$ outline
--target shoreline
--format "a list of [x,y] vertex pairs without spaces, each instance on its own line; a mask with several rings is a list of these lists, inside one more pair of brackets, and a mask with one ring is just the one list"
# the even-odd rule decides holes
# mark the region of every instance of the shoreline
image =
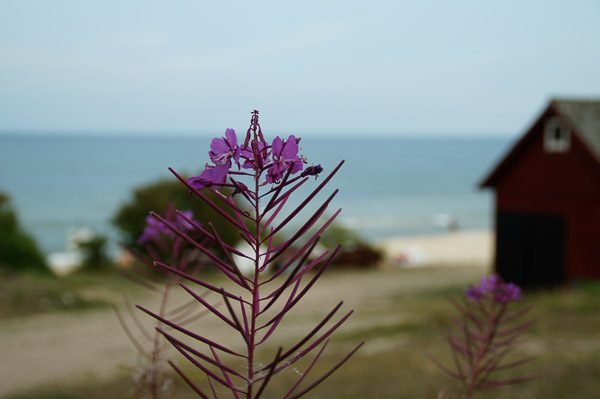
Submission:
[[384,251],[387,264],[396,267],[417,267],[429,265],[460,266],[475,265],[483,267],[491,267],[493,261],[494,247],[494,230],[463,230],[438,234],[393,237],[380,240],[375,244]]

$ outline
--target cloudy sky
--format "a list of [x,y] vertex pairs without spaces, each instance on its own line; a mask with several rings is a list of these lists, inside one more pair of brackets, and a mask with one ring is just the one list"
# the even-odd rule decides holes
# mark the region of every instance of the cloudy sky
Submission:
[[468,135],[514,134],[522,130],[550,96],[600,96],[600,1],[464,1],[333,1],[263,2],[111,0],[96,1],[64,0],[43,1],[0,0],[0,131],[131,132],[206,132],[230,127],[244,128],[251,108],[261,109],[264,127],[307,134]]

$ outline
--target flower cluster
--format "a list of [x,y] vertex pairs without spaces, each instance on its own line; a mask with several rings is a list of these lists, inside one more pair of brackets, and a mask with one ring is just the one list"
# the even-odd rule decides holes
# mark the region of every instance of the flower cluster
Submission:
[[[213,164],[207,164],[199,176],[191,177],[188,181],[193,188],[198,189],[213,186],[228,186],[227,177],[234,163],[237,167],[237,173],[241,174],[240,170],[247,169],[260,173],[266,171],[265,183],[275,184],[280,182],[287,173],[291,175],[301,172],[304,168],[305,160],[299,153],[299,145],[300,139],[290,134],[287,139],[283,139],[277,135],[270,144],[265,140],[261,133],[251,137],[252,128],[256,131],[259,127],[256,123],[248,130],[244,144],[239,145],[235,129],[226,129],[225,136],[212,139],[210,147],[209,156]],[[301,177],[318,175],[323,169],[319,164],[307,168]],[[235,187],[239,188],[236,184],[231,184]]]
[[[161,221],[152,215],[146,216],[146,225],[141,235],[138,239],[138,243],[144,245],[152,242],[156,242],[164,237],[174,237],[175,235],[171,229]],[[185,231],[187,230],[191,230],[195,227],[187,220],[193,220],[193,215],[192,211],[184,211],[179,214],[172,212],[167,212],[167,220],[179,228]]]
[[488,295],[493,298],[494,301],[501,304],[507,303],[513,301],[519,301],[522,297],[521,288],[512,283],[505,283],[497,274],[493,274],[482,278],[478,285],[475,285],[468,288],[466,292],[466,296],[473,301],[478,301]]

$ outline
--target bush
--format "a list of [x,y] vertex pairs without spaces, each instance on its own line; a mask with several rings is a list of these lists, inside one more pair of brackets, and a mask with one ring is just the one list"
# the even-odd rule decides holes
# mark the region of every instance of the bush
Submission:
[[34,239],[21,228],[17,215],[10,205],[10,199],[4,194],[0,192],[0,269],[11,271],[48,271],[43,254]]
[[342,249],[332,264],[338,267],[343,266],[366,268],[374,267],[382,260],[383,256],[382,252],[360,236],[356,231],[346,227],[342,224],[336,221],[322,236],[321,241],[324,247],[331,249],[338,243],[342,245]]
[[376,267],[383,258],[382,252],[368,243],[363,242],[357,244],[351,248],[343,249],[335,259],[332,265],[339,266],[344,266],[362,268],[367,268]]
[[[172,203],[180,211],[192,210],[194,219],[199,221],[207,227],[208,223],[212,223],[223,239],[227,242],[237,242],[239,238],[238,233],[221,217],[217,217],[217,213],[183,186],[180,182],[174,179],[161,179],[161,180],[136,188],[133,193],[133,198],[122,206],[116,213],[112,221],[119,231],[124,244],[129,246],[138,247],[137,241],[143,231],[146,224],[146,218],[151,210],[163,216]],[[203,192],[216,203],[221,204],[220,200],[208,191]]]
[[83,253],[84,258],[82,266],[82,270],[89,271],[100,271],[109,268],[111,264],[106,252],[107,239],[105,236],[97,235],[87,240],[79,243],[78,246]]

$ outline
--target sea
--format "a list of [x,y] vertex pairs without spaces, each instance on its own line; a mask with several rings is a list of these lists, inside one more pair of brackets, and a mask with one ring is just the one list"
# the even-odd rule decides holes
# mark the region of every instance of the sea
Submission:
[[[323,195],[340,188],[333,206],[342,208],[340,223],[357,231],[366,239],[375,240],[393,236],[444,233],[450,220],[460,229],[489,229],[493,222],[492,192],[479,189],[478,185],[510,145],[511,137],[380,137],[376,135],[361,137],[320,137],[312,135],[301,140],[301,151],[310,164],[322,164],[327,172],[343,159],[345,164]],[[74,228],[90,228],[111,238],[114,245],[119,236],[110,221],[119,207],[131,197],[133,189],[162,177],[173,178],[167,168],[172,167],[187,174],[198,173],[206,162],[210,137],[204,135],[194,136],[87,134],[45,134],[5,133],[0,135],[0,191],[8,194],[25,228],[35,237],[46,252],[60,251],[65,247],[65,235]]]

